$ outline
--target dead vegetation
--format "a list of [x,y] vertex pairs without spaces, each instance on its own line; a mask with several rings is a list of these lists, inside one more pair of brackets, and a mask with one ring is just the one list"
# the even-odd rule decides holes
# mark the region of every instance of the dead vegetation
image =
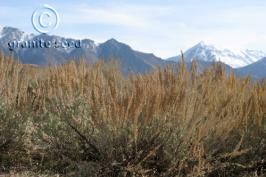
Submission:
[[122,76],[115,62],[104,63],[100,62],[92,65],[87,65],[83,62],[78,63],[72,62],[56,67],[37,68],[23,65],[3,55],[0,59],[0,173],[6,174],[11,171],[16,171],[20,174],[29,174],[23,172],[30,171],[35,174],[59,174],[63,176],[104,176],[144,177],[163,176],[167,177],[184,176],[265,176],[266,166],[266,82],[253,83],[249,78],[241,79],[236,78],[233,74],[227,75],[221,65],[217,64],[202,73],[198,74],[196,63],[188,70],[182,62],[177,69],[171,66],[143,75],[133,74],[127,77]]

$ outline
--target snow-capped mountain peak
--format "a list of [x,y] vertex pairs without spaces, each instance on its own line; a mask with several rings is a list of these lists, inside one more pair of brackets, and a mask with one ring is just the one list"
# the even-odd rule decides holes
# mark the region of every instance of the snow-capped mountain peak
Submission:
[[[207,44],[205,42],[201,41],[201,42],[197,44],[193,47],[189,49],[184,53],[184,57],[185,61],[192,61],[193,59],[201,61],[210,62],[215,62],[220,61],[234,68],[244,67],[245,66],[255,62],[262,58],[266,56],[266,52],[259,51],[253,50],[246,50],[242,51],[234,50],[234,51],[227,49],[218,48],[213,45]],[[168,59],[176,61],[180,60],[180,56],[176,57],[175,57]]]

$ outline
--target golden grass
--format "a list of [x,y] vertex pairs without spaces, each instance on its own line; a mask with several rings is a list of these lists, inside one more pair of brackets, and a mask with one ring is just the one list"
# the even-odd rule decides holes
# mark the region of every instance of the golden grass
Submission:
[[[132,140],[136,145],[140,137],[145,136],[142,129],[149,128],[153,122],[159,119],[163,128],[178,132],[178,136],[182,141],[182,146],[188,149],[176,165],[171,166],[175,171],[186,168],[181,163],[186,161],[185,157],[197,160],[197,164],[191,169],[187,169],[191,176],[201,176],[204,170],[210,171],[216,167],[203,156],[207,154],[214,154],[222,148],[224,148],[219,158],[229,158],[238,157],[250,151],[249,145],[244,145],[244,139],[248,136],[252,137],[261,135],[257,132],[265,132],[266,96],[266,82],[254,83],[249,78],[241,79],[236,78],[233,73],[227,75],[221,65],[217,64],[201,73],[197,73],[197,67],[194,62],[191,69],[186,69],[185,64],[181,63],[178,68],[170,67],[142,75],[133,74],[125,78],[121,73],[115,62],[105,63],[101,62],[91,65],[86,65],[82,60],[80,63],[70,62],[61,66],[41,68],[25,65],[3,56],[0,59],[0,97],[4,104],[17,110],[31,110],[39,114],[48,110],[63,114],[67,106],[75,103],[77,99],[81,99],[90,111],[91,121],[96,130],[105,130],[107,125],[111,125],[111,131],[115,137],[130,121],[133,131]],[[82,116],[74,115],[70,119],[74,125],[87,131]],[[141,164],[152,156],[161,148],[160,144],[150,151],[134,169],[138,169]],[[234,131],[238,135],[234,140],[231,147],[224,147]],[[60,102],[60,106],[50,106]],[[158,132],[160,132],[162,127],[158,125]],[[128,171],[134,167],[127,166]],[[177,148],[177,144],[173,144],[173,148]],[[177,174],[185,173],[180,170]]]

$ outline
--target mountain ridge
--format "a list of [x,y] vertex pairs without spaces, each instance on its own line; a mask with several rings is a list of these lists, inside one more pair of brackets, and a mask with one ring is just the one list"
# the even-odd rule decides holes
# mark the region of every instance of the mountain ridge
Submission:
[[16,28],[10,27],[4,27],[0,33],[3,34],[0,39],[0,47],[4,52],[8,54],[12,53],[13,56],[20,59],[22,63],[29,64],[33,64],[37,65],[44,66],[51,64],[57,65],[68,61],[72,59],[76,59],[83,58],[86,62],[91,63],[95,62],[98,60],[106,60],[115,59],[119,61],[121,65],[122,71],[126,74],[132,71],[139,73],[144,73],[158,67],[162,67],[173,62],[169,61],[164,61],[163,59],[152,54],[144,53],[133,49],[128,45],[118,41],[112,38],[103,43],[97,45],[94,40],[88,39],[81,39],[81,47],[75,48],[32,48],[16,48],[11,52],[8,47],[7,43],[14,40],[18,41],[31,40],[35,41],[41,39],[44,41],[75,41],[76,39],[71,38],[67,38],[55,35],[40,34],[38,35],[28,34]]
[[[220,61],[234,68],[238,68],[246,66],[255,62],[264,57],[266,57],[266,52],[259,51],[246,49],[247,50],[234,51],[227,49],[220,49],[216,47],[213,45],[207,44],[202,41],[183,53],[185,61],[190,61],[193,59],[204,61],[212,62],[216,62]],[[168,60],[173,61],[179,61],[181,57],[180,55],[178,56],[169,58]]]
[[[19,41],[28,40],[34,40],[40,38],[44,40],[67,40],[65,41],[77,40],[72,38],[67,38],[55,35],[40,34],[36,35],[30,33],[26,33],[14,27],[0,27],[0,49],[4,51],[7,54],[12,54],[15,58],[19,58],[22,62],[22,63],[43,66],[50,64],[58,65],[66,62],[70,60],[76,60],[82,58],[88,63],[93,63],[99,60],[106,60],[115,59],[121,64],[122,73],[127,74],[130,72],[145,73],[156,68],[161,68],[170,65],[176,65],[178,60],[179,62],[181,57],[180,55],[169,59],[163,59],[151,53],[146,53],[132,49],[129,45],[118,41],[116,39],[112,38],[102,43],[96,44],[96,42],[90,39],[81,39],[81,43],[82,47],[78,48],[36,48],[32,49],[22,48],[16,48],[11,52],[8,47],[8,42],[15,40]],[[246,76],[250,74],[254,79],[260,79],[266,76],[266,72],[264,72],[264,65],[266,68],[266,59],[262,56],[266,56],[265,52],[255,50],[235,51],[231,51],[228,49],[218,49],[213,45],[209,45],[203,42],[201,42],[184,52],[184,58],[188,68],[189,66],[190,68],[192,59],[196,59],[200,71],[201,71],[212,66],[212,64],[219,61],[223,63],[227,71],[233,70],[238,76]],[[234,68],[237,64],[238,68]]]
[[266,76],[266,57],[265,57],[260,60],[247,66],[241,68],[235,69],[235,74],[238,76],[249,76],[253,79],[255,80],[259,80],[265,78]]

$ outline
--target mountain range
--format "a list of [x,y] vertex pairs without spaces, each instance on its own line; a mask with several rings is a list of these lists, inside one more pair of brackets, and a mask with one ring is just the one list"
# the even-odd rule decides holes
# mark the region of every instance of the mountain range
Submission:
[[[183,54],[185,59],[187,62],[191,62],[192,60],[193,59],[201,61],[212,62],[217,62],[219,61],[224,63],[232,67],[233,68],[241,68],[256,62],[264,57],[266,57],[266,52],[256,50],[252,50],[236,51],[238,50],[233,51],[228,49],[220,49],[216,47],[213,45],[209,45],[203,42],[201,42],[189,49]],[[181,57],[180,55],[178,56],[169,58],[168,60],[173,61],[179,61]]]
[[15,48],[11,52],[8,43],[11,41],[37,41],[41,39],[44,41],[75,41],[75,39],[61,37],[59,36],[43,34],[38,35],[28,34],[16,28],[10,27],[5,27],[0,30],[0,48],[4,53],[9,54],[15,57],[20,59],[23,63],[28,64],[32,64],[41,66],[45,66],[49,64],[55,65],[59,64],[64,63],[72,59],[78,59],[83,58],[87,63],[92,63],[98,60],[106,60],[113,59],[118,60],[121,66],[123,73],[133,72],[144,73],[149,71],[157,67],[161,67],[174,62],[170,61],[165,61],[158,57],[152,54],[145,53],[133,50],[131,47],[118,41],[114,39],[111,39],[101,44],[97,45],[94,41],[89,39],[85,39],[81,40],[81,48],[53,48],[55,47],[47,48]]
[[[107,40],[106,42],[97,45],[92,39],[82,39],[80,48],[22,48],[15,48],[11,51],[8,45],[8,43],[15,40],[18,41],[26,41],[30,40],[32,41],[40,39],[44,41],[73,41],[76,39],[67,38],[59,36],[43,34],[37,35],[26,33],[16,28],[10,27],[0,27],[0,49],[6,54],[12,55],[13,57],[17,58],[26,64],[32,64],[41,66],[45,66],[49,64],[55,65],[64,63],[70,60],[76,60],[82,58],[88,63],[92,63],[98,60],[104,60],[106,61],[111,59],[118,60],[121,66],[122,72],[126,74],[130,72],[143,73],[147,72],[159,67],[164,67],[170,64],[175,64],[181,59],[181,55],[165,59],[158,57],[151,53],[146,53],[134,50],[128,45],[120,42],[114,39]],[[261,79],[266,77],[266,52],[255,50],[234,51],[227,49],[221,49],[211,45],[206,44],[201,42],[184,52],[183,56],[188,67],[190,66],[192,59],[196,60],[200,69],[203,70],[211,66],[215,62],[222,62],[226,66],[227,70],[232,70],[240,77],[249,75],[255,79]]]

